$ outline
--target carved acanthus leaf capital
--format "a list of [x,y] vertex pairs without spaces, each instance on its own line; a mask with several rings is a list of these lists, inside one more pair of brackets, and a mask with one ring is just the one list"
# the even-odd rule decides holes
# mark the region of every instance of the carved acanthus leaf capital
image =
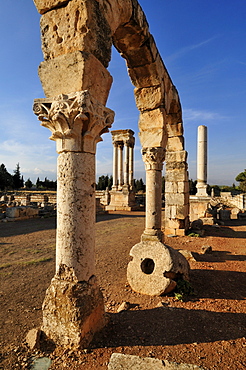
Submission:
[[142,154],[143,160],[145,163],[146,170],[162,170],[163,166],[163,163],[165,159],[165,148],[159,147],[154,147],[152,148],[143,148],[142,150]]
[[57,141],[57,152],[60,153],[66,151],[95,153],[97,142],[101,141],[101,135],[109,130],[114,120],[114,112],[100,103],[90,95],[89,91],[85,90],[80,92],[73,93],[66,95],[62,94],[52,99],[47,98],[43,99],[35,99],[33,109],[38,118],[41,122],[42,126],[49,128],[52,133],[50,139]]

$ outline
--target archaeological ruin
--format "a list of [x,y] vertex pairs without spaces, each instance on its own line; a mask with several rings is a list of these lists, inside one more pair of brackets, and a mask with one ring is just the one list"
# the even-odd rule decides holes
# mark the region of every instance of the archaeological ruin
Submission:
[[[182,112],[178,93],[165,67],[149,29],[145,14],[136,0],[33,0],[41,16],[42,49],[45,60],[39,65],[39,75],[46,98],[34,100],[34,111],[43,125],[51,131],[50,139],[55,141],[58,154],[57,169],[57,230],[56,253],[56,273],[47,291],[43,305],[43,320],[42,331],[57,344],[86,347],[94,335],[105,323],[104,302],[95,275],[95,153],[97,144],[112,125],[114,118],[114,112],[105,106],[113,79],[107,69],[111,56],[112,44],[126,61],[129,75],[132,83],[135,87],[134,93],[137,107],[140,111],[139,124],[139,134],[146,171],[146,222],[140,243],[134,246],[130,253],[133,258],[128,267],[127,276],[132,289],[150,295],[161,294],[171,290],[175,285],[175,276],[181,275],[187,278],[189,267],[184,257],[163,244],[163,233],[161,219],[161,182],[163,162],[166,161],[166,183],[165,234],[183,235],[189,226],[189,194],[187,164],[187,154],[184,147]],[[132,177],[125,177],[124,181],[128,187]],[[155,289],[155,282],[160,279],[162,275],[158,290]],[[145,282],[139,287],[140,279]]]
[[106,210],[125,210],[130,211],[136,208],[135,195],[133,188],[133,181],[134,159],[134,147],[135,143],[134,132],[129,129],[127,130],[115,130],[111,131],[113,143],[114,150],[113,155],[113,184],[112,189],[110,192],[110,204],[106,208]]

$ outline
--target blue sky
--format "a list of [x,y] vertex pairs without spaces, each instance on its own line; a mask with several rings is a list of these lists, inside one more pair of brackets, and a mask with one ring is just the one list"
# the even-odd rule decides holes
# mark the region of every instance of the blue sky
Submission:
[[[196,154],[197,126],[202,125],[208,126],[208,184],[232,184],[237,174],[246,168],[246,0],[139,0],[147,17],[149,25],[163,60],[179,93],[183,110],[185,145],[188,155],[189,172],[192,179],[196,179]],[[38,66],[43,59],[40,42],[39,23],[39,15],[31,0],[6,0],[1,4],[0,41],[1,58],[0,71],[0,163],[4,163],[11,174],[19,161],[24,180],[30,177],[34,182],[38,177],[56,179],[56,158],[55,143],[49,140],[50,133],[48,129],[41,127],[36,117],[32,112],[33,99],[44,97],[37,73]],[[137,135],[138,112],[135,105],[132,85],[129,80],[124,61],[114,49],[109,69],[114,81],[107,105],[116,112],[115,122],[112,129],[132,128],[136,134],[135,159],[135,178],[144,177],[144,166],[141,158],[140,145]],[[112,147],[110,134],[103,134],[103,142],[98,144],[97,157],[97,175],[112,174]]]

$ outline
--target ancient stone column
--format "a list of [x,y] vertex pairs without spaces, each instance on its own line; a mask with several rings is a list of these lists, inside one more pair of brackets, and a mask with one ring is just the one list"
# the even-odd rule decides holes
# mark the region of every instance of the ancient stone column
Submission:
[[113,142],[114,149],[113,156],[113,186],[113,190],[117,190],[118,186],[118,144],[117,142]]
[[165,149],[160,147],[155,148],[147,148],[142,150],[143,161],[145,162],[146,176],[146,209],[145,228],[144,232],[142,236],[142,240],[155,240],[162,241],[163,237],[163,234],[161,230],[161,221],[162,199],[162,174],[163,162],[165,158]]
[[124,141],[125,152],[124,169],[124,186],[128,186],[129,184],[129,143],[127,140],[125,143]]
[[119,154],[119,181],[120,189],[121,189],[124,183],[123,170],[123,150],[124,146],[123,142],[119,142],[118,146]]
[[132,188],[133,184],[133,180],[134,166],[134,153],[133,146],[130,146],[129,151],[129,184]]
[[56,273],[47,291],[43,305],[43,324],[42,329],[49,338],[61,345],[87,346],[95,332],[101,328],[105,322],[103,297],[96,282],[95,272],[95,155],[97,142],[101,140],[101,134],[107,131],[113,121],[113,112],[91,97],[87,90],[66,95],[60,95],[53,99],[35,99],[34,111],[44,126],[50,129],[52,133],[50,140],[56,140],[58,156],[57,168],[58,172],[57,183],[57,230],[56,253]]
[[197,150],[197,192],[196,196],[200,197],[201,196],[208,196],[207,191],[207,127],[201,124],[198,128]]

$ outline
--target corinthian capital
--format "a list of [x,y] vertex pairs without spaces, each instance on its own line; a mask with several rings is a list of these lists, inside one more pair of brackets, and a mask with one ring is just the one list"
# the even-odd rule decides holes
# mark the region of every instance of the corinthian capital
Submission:
[[154,147],[152,148],[143,148],[142,150],[142,154],[143,160],[145,163],[146,170],[154,169],[155,170],[162,170],[163,164],[163,162],[165,158],[165,149],[161,147]]
[[85,90],[80,92],[73,93],[66,95],[62,94],[52,99],[47,98],[43,99],[35,99],[33,109],[38,118],[41,122],[42,126],[49,128],[52,134],[50,139],[56,141],[57,145],[57,152],[60,153],[66,151],[95,153],[97,142],[101,141],[101,135],[109,130],[114,120],[114,112],[100,103],[90,95],[89,91]]

